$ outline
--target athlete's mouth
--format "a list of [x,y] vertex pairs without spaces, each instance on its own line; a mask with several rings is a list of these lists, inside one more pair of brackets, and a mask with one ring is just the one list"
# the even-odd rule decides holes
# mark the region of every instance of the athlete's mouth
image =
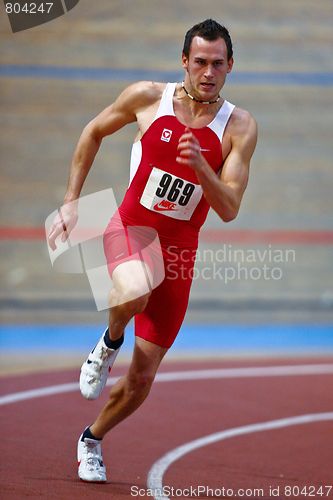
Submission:
[[203,82],[199,85],[203,88],[207,90],[210,90],[214,88],[215,86],[215,84],[213,83]]

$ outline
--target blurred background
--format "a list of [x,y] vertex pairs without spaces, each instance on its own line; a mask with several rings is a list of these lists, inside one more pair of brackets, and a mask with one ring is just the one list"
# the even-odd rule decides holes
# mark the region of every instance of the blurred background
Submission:
[[[47,24],[13,34],[3,9],[0,22],[1,148],[1,201],[0,240],[2,258],[0,262],[1,284],[1,372],[79,365],[106,323],[106,312],[97,312],[86,275],[58,274],[52,270],[44,236],[44,221],[49,214],[62,204],[73,150],[85,124],[113,101],[124,87],[136,80],[182,81],[181,52],[185,32],[194,24],[211,16],[229,28],[234,43],[235,65],[222,94],[225,98],[253,114],[259,125],[259,142],[252,162],[250,180],[238,219],[225,225],[212,211],[203,229],[191,299],[184,326],[169,356],[223,356],[327,355],[333,353],[333,140],[333,67],[332,44],[333,4],[331,0],[282,0],[278,2],[259,0],[181,0],[165,2],[150,0],[97,1],[81,0],[77,6],[65,15]],[[136,129],[132,124],[104,141],[86,183],[82,195],[112,187],[119,204],[128,184],[130,149]],[[134,334],[130,326],[122,359],[130,353]]]

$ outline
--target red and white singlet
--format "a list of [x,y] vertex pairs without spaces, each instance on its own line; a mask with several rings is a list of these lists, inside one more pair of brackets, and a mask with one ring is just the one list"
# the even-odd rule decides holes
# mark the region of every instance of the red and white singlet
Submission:
[[[197,246],[198,236],[199,231],[207,216],[209,206],[203,195],[203,191],[194,172],[190,167],[182,165],[176,162],[178,142],[186,127],[176,118],[173,106],[173,98],[175,91],[176,83],[168,83],[163,93],[155,119],[139,141],[134,143],[131,156],[130,175],[130,183],[119,211],[124,224],[148,226],[156,229],[158,233],[162,244],[174,245],[180,248]],[[213,170],[217,173],[222,167],[222,152],[221,141],[227,123],[234,108],[229,102],[225,101],[214,119],[207,127],[191,129],[192,133],[198,138],[202,153]]]
[[[129,259],[136,252],[140,252],[144,246],[150,243],[151,234],[140,231],[140,227],[151,228],[158,233],[163,256],[165,277],[161,284],[152,290],[147,307],[143,312],[135,316],[135,335],[163,347],[169,348],[177,335],[186,313],[193,274],[193,269],[200,228],[206,219],[209,207],[195,173],[191,168],[176,162],[178,142],[187,127],[176,118],[173,106],[173,99],[177,83],[168,83],[165,88],[154,120],[141,139],[133,144],[131,157],[129,186],[117,213],[111,220],[104,237],[104,249],[108,260],[110,276],[119,263]],[[202,153],[213,170],[218,173],[223,166],[221,142],[225,128],[235,106],[225,100],[214,118],[206,127],[190,129],[199,141]],[[130,226],[134,226],[139,236],[131,239]],[[147,260],[148,266],[154,267],[153,259]],[[194,258],[188,259],[190,250]]]

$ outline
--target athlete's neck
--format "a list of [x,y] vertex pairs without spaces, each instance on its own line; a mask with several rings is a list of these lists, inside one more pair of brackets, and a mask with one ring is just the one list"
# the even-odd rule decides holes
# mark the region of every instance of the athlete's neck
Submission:
[[198,99],[191,94],[185,87],[184,80],[181,84],[182,88],[187,96],[193,101],[197,103],[206,105],[213,104],[217,103],[220,99],[220,95],[219,94],[215,100],[207,101]]

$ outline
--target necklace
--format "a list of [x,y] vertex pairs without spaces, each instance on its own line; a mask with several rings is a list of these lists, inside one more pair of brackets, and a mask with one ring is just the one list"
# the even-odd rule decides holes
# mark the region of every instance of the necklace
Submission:
[[218,96],[215,100],[211,101],[205,101],[196,99],[196,98],[189,93],[186,89],[183,81],[181,84],[183,89],[188,97],[192,100],[198,103],[203,104],[213,104],[219,101],[220,97],[220,95],[218,95]]

